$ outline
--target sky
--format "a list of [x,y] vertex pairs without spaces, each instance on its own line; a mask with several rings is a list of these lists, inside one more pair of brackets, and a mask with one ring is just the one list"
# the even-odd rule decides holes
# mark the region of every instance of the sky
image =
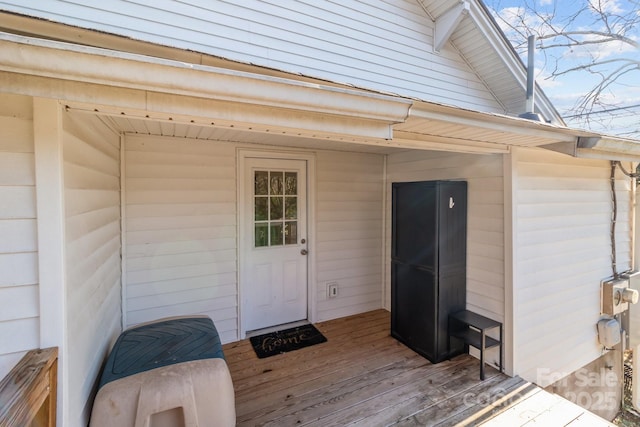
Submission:
[[[640,50],[622,42],[598,43],[570,48],[562,47],[536,50],[536,80],[570,127],[589,128],[599,132],[636,138],[640,138]],[[593,40],[598,37],[592,32],[604,29],[603,21],[592,13],[582,13],[569,24],[567,18],[586,5],[589,0],[486,0],[486,4],[504,19],[514,25],[522,26],[523,21],[529,28],[541,28],[541,19],[530,12],[522,12],[534,8],[541,14],[548,17],[554,14],[553,21],[557,30],[564,24],[566,29],[591,32],[591,34],[577,35],[576,40]],[[584,116],[577,116],[576,101],[600,82],[600,78],[586,71],[575,71],[553,78],[549,77],[557,64],[559,70],[566,70],[596,60],[608,62],[598,70],[608,73],[619,68],[622,64],[619,59],[630,60],[633,71],[628,71],[613,85],[603,92],[602,99],[606,106],[597,106],[594,110],[611,109],[626,106],[627,110],[616,110],[609,114],[592,114],[590,123],[584,122]],[[594,3],[600,3],[606,12],[628,18],[640,19],[640,0],[590,0]],[[525,40],[500,19],[496,19],[514,46],[517,40]],[[640,43],[640,21],[625,34],[632,39]],[[526,64],[526,44],[516,48]],[[537,41],[548,46],[558,40],[546,39]],[[548,28],[545,33],[550,34]]]

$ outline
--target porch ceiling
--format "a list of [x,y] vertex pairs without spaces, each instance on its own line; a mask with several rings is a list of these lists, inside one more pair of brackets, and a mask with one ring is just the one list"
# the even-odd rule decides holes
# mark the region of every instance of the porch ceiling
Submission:
[[142,115],[139,111],[105,107],[96,112],[90,105],[72,102],[67,105],[68,110],[99,115],[106,124],[119,133],[148,135],[218,141],[228,141],[273,146],[387,154],[395,151],[412,149],[472,153],[508,153],[511,146],[575,145],[579,136],[592,136],[590,134],[548,124],[500,115],[467,110],[439,104],[414,101],[406,120],[390,124],[391,138],[357,136],[333,132],[300,130],[283,125],[240,121],[231,119],[221,120],[156,112]]
[[98,115],[110,128],[119,133],[195,139],[209,141],[224,141],[271,146],[385,154],[410,149],[473,153],[508,153],[511,146],[532,147],[540,146],[574,156],[602,158],[609,157],[623,160],[636,158],[640,149],[634,141],[628,141],[625,146],[628,152],[620,153],[618,148],[609,149],[611,142],[607,139],[589,132],[572,129],[505,116],[466,110],[435,104],[415,104],[406,120],[393,125],[392,138],[360,138],[332,133],[316,132],[298,132],[294,129],[278,126],[251,124],[234,121],[219,121],[207,123],[173,115],[160,114],[144,117],[124,113],[91,111],[71,102],[68,110]]
[[322,139],[306,137],[275,130],[270,132],[262,131],[242,130],[235,127],[208,126],[189,123],[178,123],[166,120],[153,120],[122,116],[116,116],[100,115],[101,120],[110,127],[120,133],[194,139],[208,141],[224,141],[271,146],[311,149],[321,149],[339,151],[360,152],[380,154],[388,154],[401,148],[378,145],[373,145],[335,140],[327,138]]
[[[175,117],[163,117],[156,115],[152,118],[143,118],[122,113],[118,115],[112,114],[100,114],[101,119],[116,132],[127,134],[149,135],[215,141],[227,141],[271,146],[387,154],[401,150],[413,149],[471,153],[507,153],[510,146],[536,146],[555,143],[570,143],[576,139],[574,135],[539,136],[545,130],[531,131],[524,129],[496,129],[484,122],[472,123],[460,123],[458,118],[452,115],[442,118],[428,118],[411,116],[403,123],[393,125],[393,137],[389,139],[373,138],[354,138],[347,135],[298,133],[293,130],[275,126],[248,125],[240,122],[218,122],[214,124],[195,123]],[[67,106],[70,111],[77,108]]]

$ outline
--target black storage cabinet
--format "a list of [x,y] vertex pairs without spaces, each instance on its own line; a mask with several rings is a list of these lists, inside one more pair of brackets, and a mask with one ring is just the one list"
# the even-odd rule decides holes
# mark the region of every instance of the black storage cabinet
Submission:
[[464,345],[458,340],[453,340],[449,349],[447,325],[449,314],[466,308],[466,251],[467,183],[463,181],[429,181],[425,182],[392,183],[392,236],[391,269],[391,335],[433,363],[437,363],[464,352]]

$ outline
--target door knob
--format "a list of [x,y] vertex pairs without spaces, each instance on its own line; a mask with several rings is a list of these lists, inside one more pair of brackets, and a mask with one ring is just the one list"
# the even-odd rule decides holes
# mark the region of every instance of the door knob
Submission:
[[309,252],[305,249],[303,249],[299,252],[303,255],[307,255],[308,253]]

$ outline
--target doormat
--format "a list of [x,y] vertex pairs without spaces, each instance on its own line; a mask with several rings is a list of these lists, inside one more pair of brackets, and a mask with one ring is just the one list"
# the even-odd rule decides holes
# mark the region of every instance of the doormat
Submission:
[[252,337],[251,336],[250,341],[258,357],[262,359],[275,355],[300,349],[306,347],[325,342],[328,340],[312,325],[308,324],[302,326]]

